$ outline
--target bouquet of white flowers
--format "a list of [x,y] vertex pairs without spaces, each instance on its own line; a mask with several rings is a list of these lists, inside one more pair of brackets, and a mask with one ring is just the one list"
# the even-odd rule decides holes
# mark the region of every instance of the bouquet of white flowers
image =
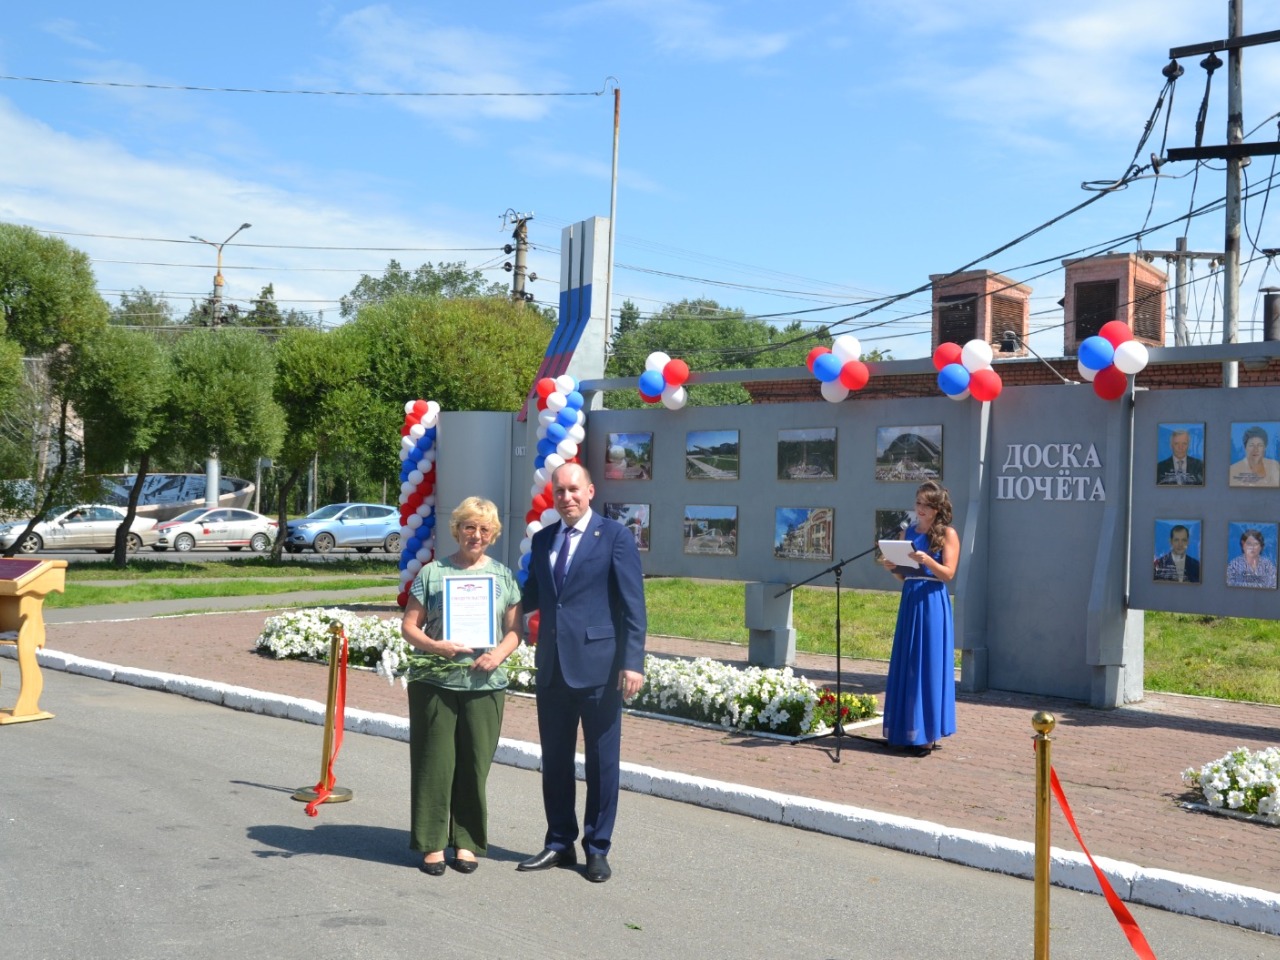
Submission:
[[1197,769],[1193,767],[1183,772],[1183,780],[1201,791],[1208,806],[1257,816],[1272,823],[1280,824],[1280,748],[1270,747],[1253,753],[1245,747],[1239,747],[1230,753]]

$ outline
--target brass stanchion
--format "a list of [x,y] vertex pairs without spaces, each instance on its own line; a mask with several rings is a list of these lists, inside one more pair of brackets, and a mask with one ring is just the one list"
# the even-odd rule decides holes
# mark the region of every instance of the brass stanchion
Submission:
[[329,659],[329,679],[324,730],[320,777],[315,786],[299,788],[292,796],[297,801],[329,803],[350,801],[353,796],[351,789],[334,785],[324,789],[328,783],[335,736],[335,723],[340,675],[342,668],[341,658],[343,629],[340,623],[332,623],[329,628],[332,636]]
[[1034,960],[1049,960],[1050,845],[1051,739],[1048,735],[1057,723],[1052,714],[1041,711],[1033,715],[1031,723],[1037,733],[1033,738],[1036,748],[1035,847],[1034,894]]

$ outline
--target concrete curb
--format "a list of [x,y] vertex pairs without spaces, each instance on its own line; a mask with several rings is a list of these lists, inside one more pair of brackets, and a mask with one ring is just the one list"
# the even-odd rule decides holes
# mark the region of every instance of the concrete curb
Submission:
[[[701,778],[630,763],[622,763],[622,789],[938,859],[1030,880],[1034,875],[1034,844],[844,805]],[[1094,858],[1122,900],[1280,936],[1280,894],[1105,858]],[[74,674],[168,692],[246,712],[323,725],[326,706],[318,702],[172,674],[125,667],[45,649],[36,653],[41,666]],[[1094,894],[1102,893],[1084,854],[1053,848],[1050,873],[1054,886]],[[346,714],[345,730],[403,741],[409,740],[407,719],[350,708]],[[495,759],[502,764],[529,770],[540,770],[541,757],[539,745],[502,738]],[[3,645],[0,656],[16,660],[16,649]],[[582,776],[582,758],[578,757],[578,776]]]

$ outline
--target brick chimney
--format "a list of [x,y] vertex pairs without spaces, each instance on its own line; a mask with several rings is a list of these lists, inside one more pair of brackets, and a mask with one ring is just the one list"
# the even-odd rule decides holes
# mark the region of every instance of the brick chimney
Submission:
[[1029,334],[1029,303],[1031,288],[988,270],[974,270],[951,275],[941,274],[931,275],[933,308],[932,341],[931,353],[942,342],[953,342],[962,345],[973,339],[981,339],[989,343],[998,351],[1001,338],[1006,331],[1012,331],[1018,335],[1018,347],[1015,353],[1004,356],[1024,356],[1028,354],[1022,344]]
[[1075,355],[1081,341],[1097,333],[1103,324],[1117,318],[1129,326],[1136,339],[1149,346],[1163,346],[1165,342],[1165,327],[1167,274],[1137,255],[1129,253],[1065,260],[1064,351],[1065,356]]

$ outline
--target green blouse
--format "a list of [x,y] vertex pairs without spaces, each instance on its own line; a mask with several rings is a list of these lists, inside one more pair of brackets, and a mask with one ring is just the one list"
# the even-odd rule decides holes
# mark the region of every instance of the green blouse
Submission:
[[[447,576],[489,576],[495,580],[495,632],[500,643],[504,634],[503,621],[507,610],[520,601],[520,590],[514,575],[505,565],[487,556],[485,564],[479,567],[464,570],[446,558],[438,559],[424,566],[410,588],[410,593],[424,605],[426,615],[421,629],[432,639],[440,639],[442,630],[443,603],[443,579]],[[446,689],[469,691],[488,691],[504,689],[509,682],[505,664],[488,673],[469,669],[476,656],[468,652],[449,658],[411,648],[408,660],[408,681],[428,683]]]

